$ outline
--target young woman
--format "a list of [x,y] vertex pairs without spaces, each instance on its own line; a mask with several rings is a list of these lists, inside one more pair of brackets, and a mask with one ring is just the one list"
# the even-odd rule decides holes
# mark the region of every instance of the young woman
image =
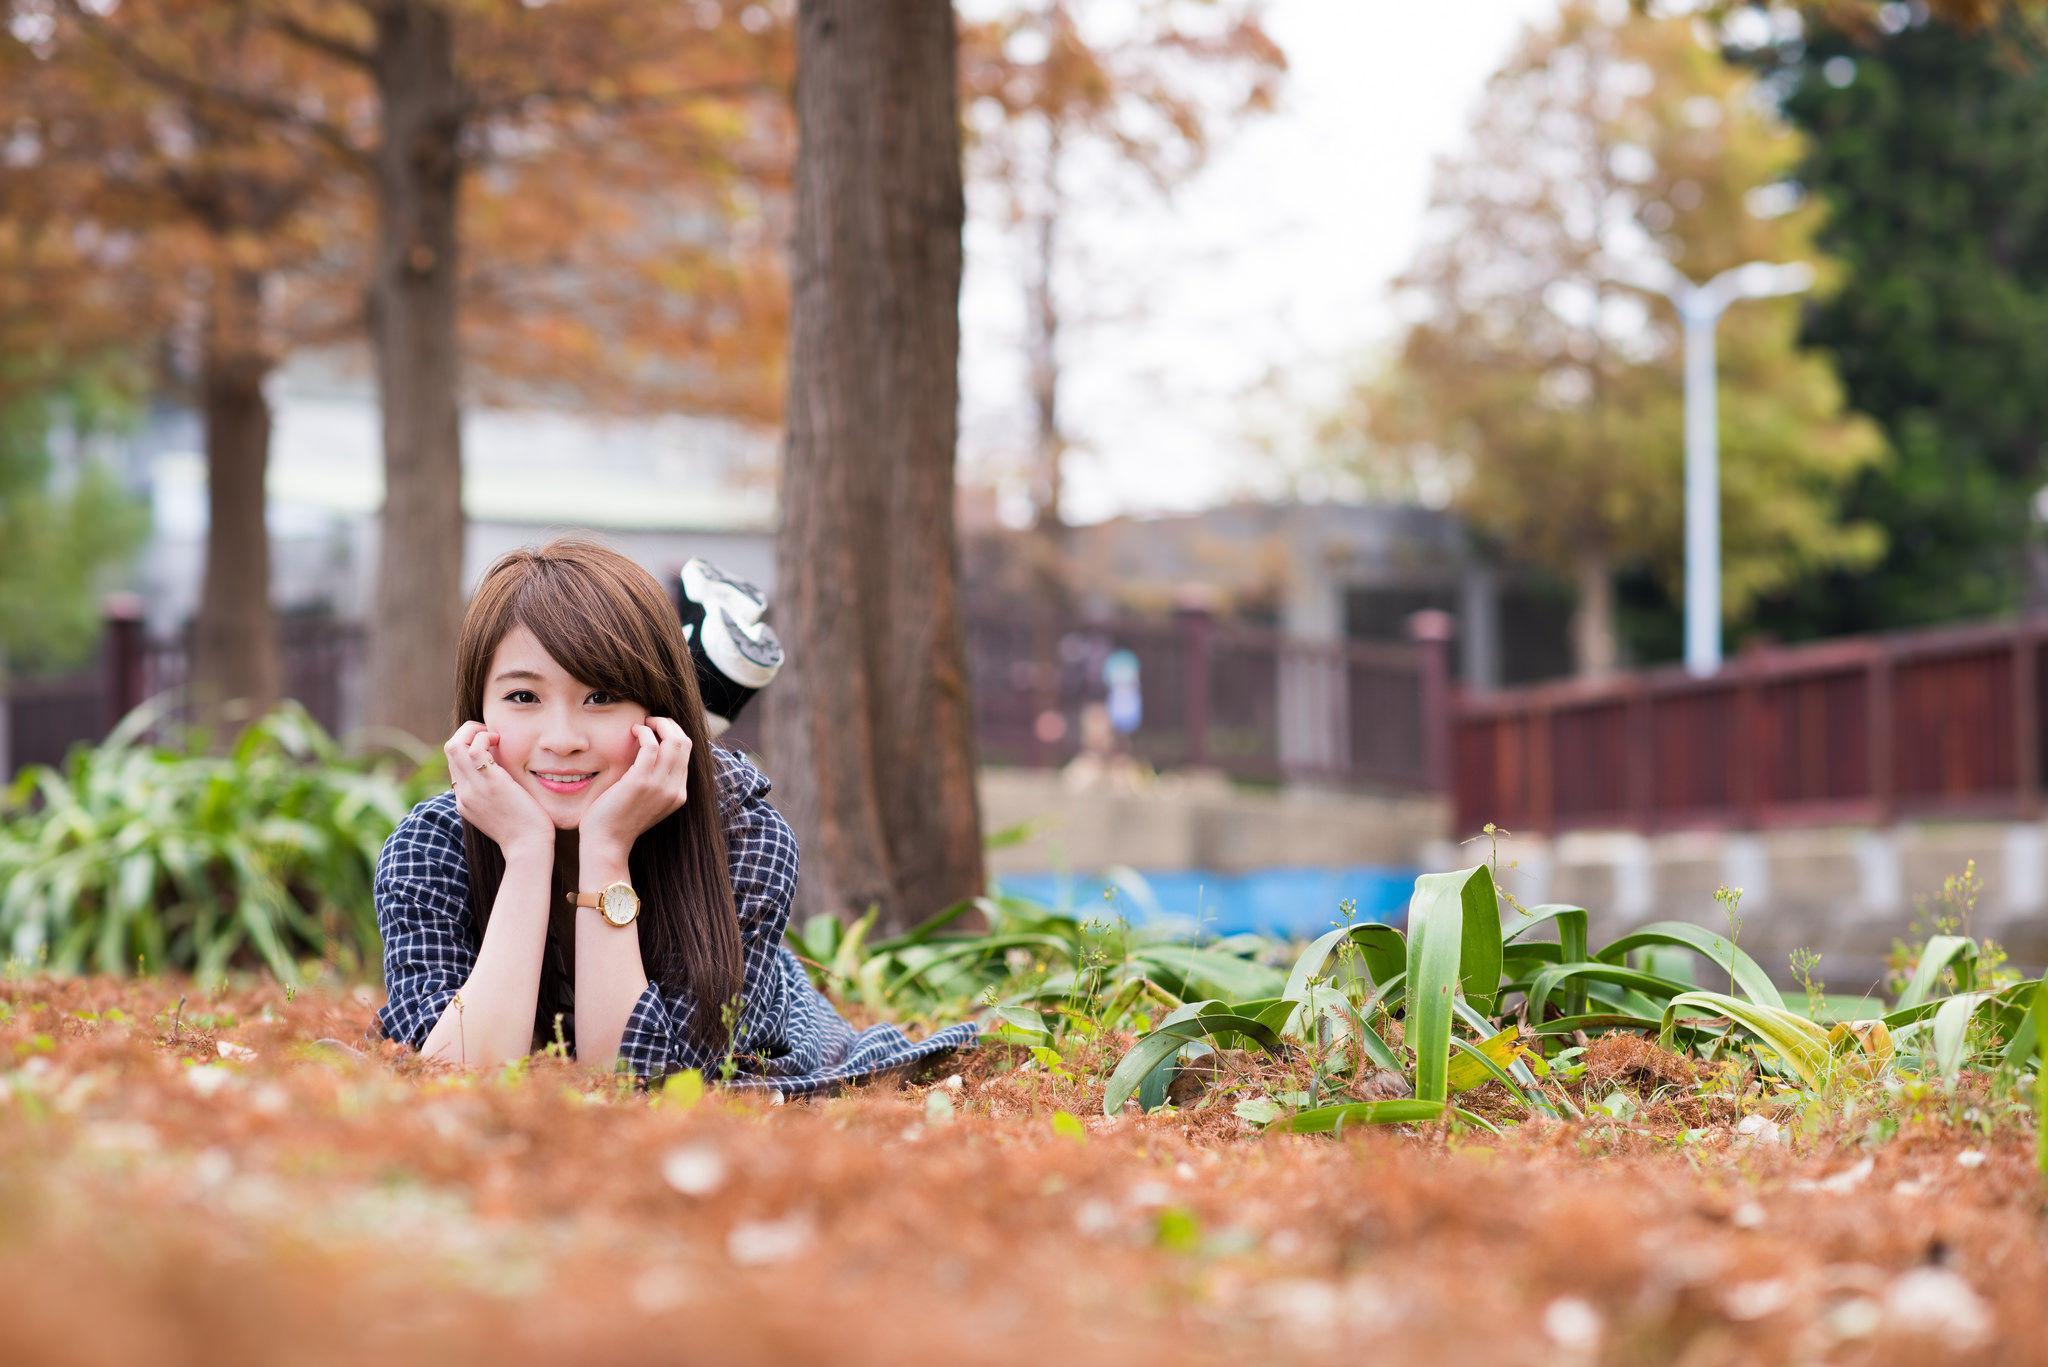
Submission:
[[745,757],[710,743],[697,672],[675,607],[649,572],[592,540],[564,538],[504,556],[488,571],[469,604],[458,647],[458,727],[445,746],[453,787],[415,807],[383,846],[374,882],[389,1000],[377,1015],[379,1030],[429,1056],[487,1068],[560,1039],[580,1061],[626,1067],[645,1082],[690,1066],[714,1074],[729,1056],[740,1068],[732,1083],[805,1095],[974,1043],[978,1027],[962,1022],[914,1043],[890,1024],[856,1032],[815,989],[783,939],[798,872],[798,851],[786,821],[764,800],[771,784]]

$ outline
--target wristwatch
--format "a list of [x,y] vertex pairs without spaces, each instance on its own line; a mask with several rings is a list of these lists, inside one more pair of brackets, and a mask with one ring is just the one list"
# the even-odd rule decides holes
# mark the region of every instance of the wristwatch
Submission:
[[640,905],[638,895],[628,883],[622,880],[611,883],[598,892],[574,892],[566,894],[566,898],[572,906],[597,909],[608,923],[616,927],[629,926],[637,915]]

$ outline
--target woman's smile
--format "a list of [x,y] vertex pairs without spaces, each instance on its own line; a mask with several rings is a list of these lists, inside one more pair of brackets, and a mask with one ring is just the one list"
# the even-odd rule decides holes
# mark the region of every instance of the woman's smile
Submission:
[[530,770],[537,781],[550,792],[565,794],[582,793],[593,781],[597,774],[593,771],[550,771]]

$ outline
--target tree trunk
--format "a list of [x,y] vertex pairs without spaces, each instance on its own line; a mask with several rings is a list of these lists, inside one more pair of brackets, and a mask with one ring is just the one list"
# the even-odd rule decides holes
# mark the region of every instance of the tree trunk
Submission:
[[1050,203],[1043,208],[1033,226],[1033,270],[1027,293],[1027,348],[1033,421],[1033,496],[1032,523],[1034,531],[1056,538],[1064,524],[1062,464],[1066,445],[1058,407],[1058,350],[1059,314],[1053,285],[1057,240],[1057,212]]
[[1613,575],[1605,556],[1588,552],[1578,560],[1576,571],[1578,598],[1572,621],[1572,635],[1576,668],[1580,677],[1595,678],[1612,673],[1618,667],[1619,655]]
[[1032,225],[1034,262],[1027,293],[1027,349],[1033,427],[1032,514],[1028,551],[1040,609],[1057,621],[1068,615],[1072,596],[1066,570],[1069,547],[1063,504],[1063,465],[1068,446],[1059,413],[1059,345],[1060,318],[1054,286],[1060,207],[1057,179],[1059,145],[1056,132],[1047,149],[1044,190],[1046,197]]
[[209,518],[201,598],[192,644],[191,695],[195,718],[230,736],[275,705],[281,694],[281,660],[277,625],[270,599],[270,562],[265,515],[265,489],[271,414],[262,386],[273,362],[259,347],[255,330],[261,303],[262,276],[237,270],[219,283],[203,333],[200,384],[207,467]]
[[959,604],[953,507],[963,209],[952,9],[944,0],[801,0],[798,13],[798,151],[790,396],[781,489],[777,611],[791,651],[770,697],[770,758],[781,779],[778,802],[803,844],[803,907],[847,914],[878,904],[885,925],[902,926],[984,888],[971,714]]
[[382,414],[385,484],[374,613],[369,632],[367,719],[433,742],[451,730],[455,638],[460,625],[464,528],[458,394],[456,310],[460,116],[450,17],[437,4],[400,0],[377,8],[373,63],[382,123],[376,165],[380,236],[369,303]]

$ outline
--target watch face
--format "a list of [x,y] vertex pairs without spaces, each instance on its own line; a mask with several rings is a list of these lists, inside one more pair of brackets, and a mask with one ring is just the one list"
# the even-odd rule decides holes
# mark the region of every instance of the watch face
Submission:
[[615,925],[624,926],[632,920],[637,911],[637,897],[631,888],[621,885],[612,885],[604,890],[601,900],[601,909],[606,918]]

